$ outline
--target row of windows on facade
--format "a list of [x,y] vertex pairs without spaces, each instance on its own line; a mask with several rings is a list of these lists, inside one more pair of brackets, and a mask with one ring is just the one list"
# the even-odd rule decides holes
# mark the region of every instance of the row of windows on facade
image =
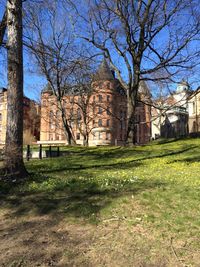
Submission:
[[[96,132],[98,133],[93,133],[93,140],[111,140],[111,133],[107,132]],[[65,135],[61,134],[63,135],[55,134],[49,134],[49,140],[51,141],[62,140],[66,140],[66,139]],[[81,133],[77,132],[79,133],[76,133],[76,140],[81,140]],[[123,140],[123,135],[124,134],[120,133],[120,140]],[[83,140],[83,137],[82,138]]]
[[[107,109],[100,107],[98,107],[98,111],[97,114],[103,114],[104,111],[106,111],[107,115],[111,115],[110,107],[105,108]],[[49,117],[52,118],[59,118],[61,115],[61,111],[56,111],[54,114],[54,111],[50,111],[50,113]],[[81,119],[82,117],[81,113],[81,109],[79,108],[78,107],[76,114],[77,118]],[[72,107],[70,110],[70,116],[74,116],[74,114],[75,116],[74,111]],[[95,110],[97,109],[93,109],[93,113],[95,113]],[[122,116],[124,115],[119,115]]]
[[[53,111],[50,111],[50,116],[49,114],[50,120],[51,121],[53,121],[54,117],[57,118],[59,118],[61,116],[61,112],[60,111],[56,111],[55,115]],[[82,109],[78,108],[76,114],[76,116],[77,120],[81,120],[82,118],[81,110]],[[126,117],[126,112],[124,111],[120,111],[119,118],[121,119],[125,119]],[[100,107],[98,107],[98,113],[96,114],[103,114],[103,113],[105,110],[104,108]],[[109,107],[107,109],[106,107],[106,114],[108,115],[112,115],[112,114]],[[70,110],[71,120],[74,116],[74,112],[73,109]],[[93,112],[94,113],[95,113],[94,109]]]
[[[96,132],[98,133],[94,133],[93,136],[93,140],[101,140],[105,138],[105,140],[110,140],[111,138],[111,134],[107,132]],[[55,134],[56,135],[52,134],[49,134],[49,139],[50,141],[59,140],[64,140],[66,139],[65,135],[61,134],[63,135]],[[81,133],[76,133],[76,140],[81,140]],[[122,139],[122,134],[121,137]]]
[[[102,119],[100,119],[96,122],[94,119],[92,122],[93,127],[96,127],[94,126],[98,125],[98,127],[110,127],[110,119],[105,120],[106,124],[105,122],[104,124]],[[58,128],[59,127],[59,123],[58,122],[54,123],[55,122],[50,121],[49,125],[50,129]],[[76,123],[73,121],[71,121],[69,122],[71,127],[74,127],[76,125],[79,127],[81,127],[81,123],[82,122],[78,121]],[[121,121],[120,123],[120,127],[121,129],[125,129],[125,121]]]
[[[77,96],[74,96],[69,98],[69,102],[70,104],[74,104],[76,103],[81,104],[81,102],[84,102],[85,98],[78,97],[77,102],[75,101],[76,97]],[[99,95],[97,96],[93,96],[93,103],[100,102],[98,103],[102,103],[104,99],[103,96],[104,95]],[[111,97],[110,95],[106,95],[106,101],[109,102],[110,102]],[[66,107],[67,103],[67,102],[66,98],[65,100],[63,100],[64,107]],[[43,105],[46,106],[48,102],[47,100],[43,100]],[[51,102],[50,100],[51,104],[54,104],[55,102],[51,100]]]

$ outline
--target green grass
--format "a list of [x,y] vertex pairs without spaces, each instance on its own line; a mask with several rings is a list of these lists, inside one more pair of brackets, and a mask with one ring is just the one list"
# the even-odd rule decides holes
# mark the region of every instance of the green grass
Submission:
[[[190,249],[195,251],[199,249],[200,213],[200,139],[187,139],[181,140],[157,141],[145,146],[129,148],[113,147],[86,148],[80,147],[65,147],[66,157],[38,160],[31,160],[25,164],[31,175],[29,180],[23,184],[12,186],[1,183],[1,190],[2,208],[15,209],[14,216],[22,216],[29,214],[60,216],[76,224],[80,223],[97,225],[114,220],[122,221],[130,229],[134,227],[141,227],[156,237],[157,252],[163,240],[169,240],[173,238],[183,243],[190,242]],[[192,259],[188,258],[188,266],[193,263]],[[183,257],[188,253],[181,251]]]

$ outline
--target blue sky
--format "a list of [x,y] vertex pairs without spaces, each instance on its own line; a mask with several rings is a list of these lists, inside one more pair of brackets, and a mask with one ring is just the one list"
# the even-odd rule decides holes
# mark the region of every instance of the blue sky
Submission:
[[[40,92],[45,85],[46,84],[46,80],[35,70],[34,72],[32,71],[36,68],[33,68],[35,63],[27,53],[26,49],[24,52],[24,91],[25,95],[32,99],[39,100]],[[6,51],[4,48],[0,48],[0,87],[3,87],[7,88],[7,73],[6,60],[7,62],[6,55]],[[0,21],[2,17],[5,9],[5,0],[0,0]]]
[[[38,100],[40,96],[40,92],[46,84],[46,79],[39,74],[39,72],[35,66],[35,63],[33,59],[29,55],[25,49],[24,54],[24,91],[25,95],[33,99]],[[5,49],[1,48],[0,51],[0,87],[7,87],[7,80],[6,59],[6,53]],[[180,77],[180,81],[183,78],[184,78],[189,81],[192,85],[192,89],[196,89],[200,83],[199,80],[200,75],[199,74],[199,69],[195,70],[197,71],[192,71],[187,77]],[[5,4],[6,0],[0,0],[0,20],[2,17],[3,13],[5,9]],[[172,84],[171,86],[172,90],[175,90],[176,86],[176,84]],[[122,73],[126,74],[126,70],[122,68]],[[121,62],[120,60],[119,59],[118,61],[116,56],[116,61]],[[161,45],[161,41],[162,40],[158,41]]]

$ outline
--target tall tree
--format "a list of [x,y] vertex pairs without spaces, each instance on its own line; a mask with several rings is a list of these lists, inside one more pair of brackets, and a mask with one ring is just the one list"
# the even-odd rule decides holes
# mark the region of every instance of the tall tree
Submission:
[[66,110],[63,99],[64,99],[66,94],[70,94],[70,91],[73,85],[78,84],[75,75],[78,71],[87,69],[87,65],[91,58],[87,54],[86,50],[76,40],[71,23],[67,20],[60,19],[67,11],[69,20],[71,10],[69,10],[68,5],[65,1],[53,0],[42,0],[39,4],[29,3],[26,10],[26,21],[27,29],[25,39],[25,44],[29,49],[33,55],[40,72],[46,79],[48,83],[48,87],[55,97],[55,107],[60,111],[62,124],[68,144],[74,144],[75,142],[69,119],[66,115]]
[[7,0],[7,25],[8,39],[7,43],[8,63],[8,85],[7,108],[7,126],[6,133],[5,156],[4,164],[5,172],[6,176],[17,177],[22,177],[27,174],[23,161],[23,56],[22,33],[22,0]]
[[[196,45],[191,46],[191,42],[199,36],[199,22],[195,18],[198,7],[197,0],[139,0],[135,1],[125,0],[86,0],[87,4],[84,9],[78,5],[73,4],[81,19],[80,27],[84,27],[85,31],[79,31],[79,35],[88,42],[92,44],[98,49],[102,50],[116,72],[119,80],[127,92],[127,120],[128,124],[127,135],[128,142],[134,142],[135,138],[134,117],[139,87],[141,80],[148,80],[152,81],[159,80],[166,80],[170,81],[180,70],[191,69],[197,62],[197,56]],[[163,74],[158,79],[153,74],[158,72]]]

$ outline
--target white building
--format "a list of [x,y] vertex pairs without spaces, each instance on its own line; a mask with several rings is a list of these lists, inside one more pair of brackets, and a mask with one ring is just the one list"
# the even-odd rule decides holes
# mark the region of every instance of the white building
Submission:
[[166,98],[155,102],[155,104],[158,108],[152,107],[152,140],[160,137],[171,138],[176,137],[174,138],[186,136],[188,133],[188,127],[189,109],[188,98],[191,94],[191,91],[189,85],[186,81],[182,80],[178,85],[176,90],[174,94]]

